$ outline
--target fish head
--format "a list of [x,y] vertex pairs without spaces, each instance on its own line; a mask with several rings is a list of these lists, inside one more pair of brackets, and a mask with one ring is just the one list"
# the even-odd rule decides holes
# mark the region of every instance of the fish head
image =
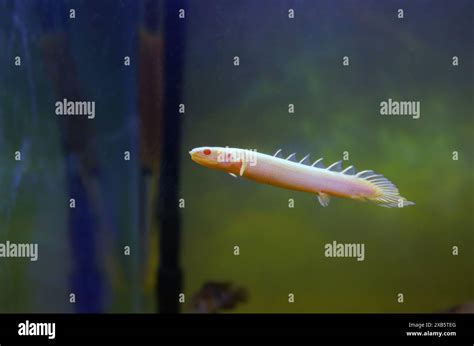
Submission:
[[236,156],[235,149],[231,148],[217,147],[197,147],[199,148],[192,149],[189,153],[193,161],[203,166],[211,168],[218,169],[226,171],[231,172],[240,167],[237,159],[236,161]]

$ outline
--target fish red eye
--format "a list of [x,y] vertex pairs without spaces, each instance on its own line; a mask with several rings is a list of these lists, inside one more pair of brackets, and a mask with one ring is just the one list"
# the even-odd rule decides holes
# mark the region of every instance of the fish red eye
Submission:
[[211,150],[210,149],[206,149],[203,151],[204,155],[210,155],[211,154]]

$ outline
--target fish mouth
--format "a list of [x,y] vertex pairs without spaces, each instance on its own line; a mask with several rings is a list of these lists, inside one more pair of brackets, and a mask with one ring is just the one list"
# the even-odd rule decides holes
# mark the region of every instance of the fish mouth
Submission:
[[200,155],[199,156],[199,151],[195,149],[189,151],[190,156],[193,161],[199,164],[203,164],[206,160]]
[[196,159],[198,155],[197,154],[197,150],[195,149],[193,149],[189,151],[189,156],[190,154],[191,159],[195,161],[195,159]]

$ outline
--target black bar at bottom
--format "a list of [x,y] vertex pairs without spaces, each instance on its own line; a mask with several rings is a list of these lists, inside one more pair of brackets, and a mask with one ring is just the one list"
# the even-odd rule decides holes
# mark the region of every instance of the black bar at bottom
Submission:
[[[165,339],[167,344],[190,343],[218,344],[235,343],[282,344],[317,343],[334,344],[340,343],[357,344],[441,344],[452,345],[461,344],[472,345],[474,338],[474,315],[448,314],[300,314],[287,315],[277,314],[272,315],[260,314],[251,315],[241,314],[204,315],[192,314],[88,314],[11,314],[0,316],[0,345],[23,344],[54,344],[58,345],[79,344],[121,344],[138,345],[147,343],[162,344]],[[21,323],[27,323],[31,332],[31,323],[55,323],[55,332],[54,339],[50,339],[46,336],[19,336]],[[428,333],[434,332],[447,333],[440,336]]]

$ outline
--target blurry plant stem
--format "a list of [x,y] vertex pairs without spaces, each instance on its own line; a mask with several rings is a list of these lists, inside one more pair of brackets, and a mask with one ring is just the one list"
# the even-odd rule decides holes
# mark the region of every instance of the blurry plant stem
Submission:
[[139,192],[139,244],[140,258],[139,262],[141,283],[143,282],[145,293],[151,292],[156,283],[154,275],[157,269],[157,263],[156,244],[151,244],[152,235],[158,232],[156,223],[152,222],[153,218],[153,206],[156,201],[157,186],[161,156],[163,117],[164,108],[163,101],[164,87],[163,72],[164,68],[163,51],[163,37],[159,29],[157,13],[159,4],[155,1],[146,1],[145,6],[147,16],[145,20],[145,27],[139,31],[139,67],[138,74],[139,128],[139,147],[140,163]]
[[157,216],[160,228],[160,260],[158,274],[158,282],[157,297],[159,312],[164,313],[178,313],[180,309],[178,298],[182,285],[182,274],[180,266],[181,216],[178,204],[180,187],[180,182],[181,136],[181,116],[178,105],[182,102],[182,76],[183,70],[185,22],[178,18],[177,14],[180,9],[186,9],[186,0],[168,1],[165,6],[164,31],[165,38],[164,53],[165,70],[164,119],[163,144],[159,191],[159,198]]

